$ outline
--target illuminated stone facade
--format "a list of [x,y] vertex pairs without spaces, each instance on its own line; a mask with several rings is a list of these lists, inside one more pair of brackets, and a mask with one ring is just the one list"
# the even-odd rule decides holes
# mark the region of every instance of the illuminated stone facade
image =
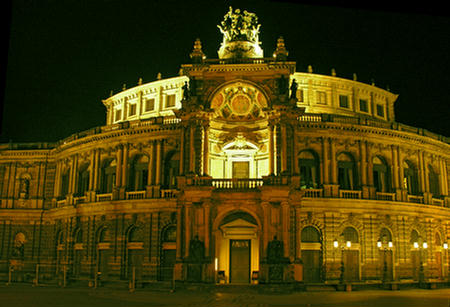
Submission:
[[[96,285],[100,282],[134,280],[138,282],[177,281],[220,283],[327,282],[446,281],[449,276],[450,199],[449,194],[450,147],[448,138],[398,123],[394,120],[394,105],[397,95],[378,87],[351,80],[309,72],[296,72],[296,63],[287,60],[287,51],[281,37],[272,58],[263,58],[258,38],[259,28],[254,14],[230,10],[221,26],[224,39],[217,59],[206,59],[199,40],[195,41],[191,64],[182,64],[179,77],[162,79],[127,89],[104,100],[107,111],[107,124],[69,137],[56,143],[5,144],[0,147],[0,277],[10,281],[30,280],[39,283],[84,280]],[[227,18],[245,17],[239,33],[236,24],[225,26]]]

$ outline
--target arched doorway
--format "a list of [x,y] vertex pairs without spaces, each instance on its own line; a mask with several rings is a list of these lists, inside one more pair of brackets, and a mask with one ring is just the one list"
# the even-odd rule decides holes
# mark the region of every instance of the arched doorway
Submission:
[[110,245],[109,240],[109,236],[108,231],[106,227],[102,227],[97,230],[96,237],[96,242],[95,246],[96,250],[95,255],[95,261],[96,271],[97,277],[103,277],[107,275],[108,271],[108,257]]
[[220,279],[227,283],[240,284],[246,284],[250,283],[253,272],[259,272],[259,249],[258,224],[255,218],[248,213],[242,211],[238,211],[229,214],[223,218],[216,233],[216,270]]
[[176,232],[177,230],[176,225],[168,225],[163,231],[161,235],[161,242],[160,265],[160,269],[159,280],[164,281],[172,281],[173,277],[173,272],[175,264],[176,258]]
[[358,233],[355,228],[351,227],[346,227],[343,232],[343,239],[346,247],[342,251],[344,275],[343,276],[344,281],[359,281],[359,259],[360,255],[359,252],[360,246],[359,241],[359,237]]
[[380,232],[380,236],[377,242],[377,247],[379,248],[380,270],[380,276],[382,281],[393,281],[393,256],[392,247],[393,249],[392,235],[390,231],[386,228],[382,228]]
[[322,281],[321,273],[322,269],[322,237],[318,229],[313,226],[307,226],[302,229],[301,236],[301,256],[303,263],[303,281],[311,283],[317,283]]
[[130,278],[139,279],[141,272],[143,245],[142,238],[138,236],[139,228],[133,225],[134,226],[130,226],[126,234],[126,239],[125,262],[126,269],[125,270],[126,279],[132,279]]
[[72,255],[73,259],[72,270],[72,276],[76,278],[80,275],[81,271],[81,267],[83,248],[82,237],[83,233],[81,229],[77,228],[74,232],[73,239],[73,248]]

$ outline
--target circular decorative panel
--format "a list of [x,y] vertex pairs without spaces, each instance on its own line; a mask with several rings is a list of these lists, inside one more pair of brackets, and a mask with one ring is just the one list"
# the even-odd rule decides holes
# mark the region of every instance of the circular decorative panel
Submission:
[[238,115],[243,115],[247,114],[250,108],[251,102],[249,98],[245,95],[241,94],[239,94],[232,98],[231,103],[231,107],[234,113]]

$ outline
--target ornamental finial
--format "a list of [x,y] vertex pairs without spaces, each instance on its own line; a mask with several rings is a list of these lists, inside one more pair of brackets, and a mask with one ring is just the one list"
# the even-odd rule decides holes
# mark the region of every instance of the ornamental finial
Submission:
[[287,60],[288,52],[285,46],[284,39],[284,38],[280,36],[277,41],[277,47],[274,53],[274,57],[275,57],[277,61],[283,61]]

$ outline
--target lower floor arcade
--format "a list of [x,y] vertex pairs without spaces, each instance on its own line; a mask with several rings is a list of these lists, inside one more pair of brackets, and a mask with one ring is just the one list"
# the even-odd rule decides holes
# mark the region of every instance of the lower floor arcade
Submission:
[[39,282],[48,282],[63,277],[68,280],[135,280],[143,282],[168,281],[172,280],[226,284],[245,284],[300,281],[310,283],[367,282],[449,280],[449,262],[448,239],[450,224],[433,208],[417,207],[415,212],[394,215],[389,203],[378,202],[373,204],[358,200],[304,199],[300,201],[265,201],[237,194],[228,197],[210,198],[206,201],[178,202],[171,200],[150,203],[144,200],[128,204],[122,203],[110,204],[114,209],[96,211],[87,205],[80,205],[77,211],[93,214],[56,216],[56,210],[43,219],[25,223],[20,220],[0,221],[0,236],[5,239],[0,243],[0,278],[6,280],[24,281],[38,277]]

